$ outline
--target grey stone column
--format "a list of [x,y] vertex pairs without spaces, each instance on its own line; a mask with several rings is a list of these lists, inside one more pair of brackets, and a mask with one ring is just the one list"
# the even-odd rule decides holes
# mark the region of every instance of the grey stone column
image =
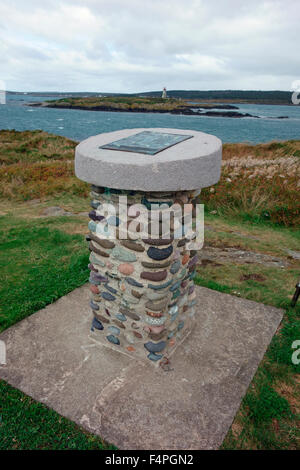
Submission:
[[[215,183],[219,180],[221,160],[221,141],[215,137],[198,132],[173,129],[131,129],[101,135],[88,139],[77,146],[75,164],[76,175],[81,179],[91,183],[91,205],[88,241],[90,250],[91,330],[94,337],[113,349],[137,358],[159,364],[166,364],[175,348],[179,346],[195,325],[197,314],[193,281],[197,260],[197,252],[193,247],[194,231],[181,226],[182,214],[192,213],[193,203],[201,188]],[[182,138],[187,139],[162,150],[153,155],[146,153],[147,148],[139,149],[134,139],[146,130],[147,143],[152,138],[155,146],[158,139]],[[168,234],[164,232],[163,216],[176,206],[181,219],[172,218]],[[157,214],[156,235],[153,235],[152,208]],[[137,204],[145,208],[144,213],[136,210]],[[134,142],[134,151],[128,150]],[[120,200],[126,203],[121,207]]]

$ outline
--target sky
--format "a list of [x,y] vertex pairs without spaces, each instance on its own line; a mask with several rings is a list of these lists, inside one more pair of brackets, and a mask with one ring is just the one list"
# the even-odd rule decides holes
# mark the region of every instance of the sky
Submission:
[[0,5],[0,81],[4,81],[6,89],[18,91],[80,91],[103,92],[139,92],[166,89],[207,90],[220,89],[291,90],[293,82],[300,79],[299,28],[300,20],[300,0],[250,0],[106,0],[42,0],[1,0]]

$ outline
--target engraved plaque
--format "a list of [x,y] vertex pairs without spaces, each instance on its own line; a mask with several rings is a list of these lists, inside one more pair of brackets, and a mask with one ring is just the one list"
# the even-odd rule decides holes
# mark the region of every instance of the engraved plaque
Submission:
[[104,149],[115,150],[146,154],[150,155],[154,155],[161,151],[193,137],[192,135],[175,134],[151,131],[144,131],[133,135],[104,145],[99,148]]

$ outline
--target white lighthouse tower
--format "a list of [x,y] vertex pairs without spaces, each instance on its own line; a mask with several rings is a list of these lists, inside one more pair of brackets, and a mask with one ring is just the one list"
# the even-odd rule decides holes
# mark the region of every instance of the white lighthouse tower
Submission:
[[167,92],[166,87],[164,87],[162,93],[162,98],[165,99],[167,98]]

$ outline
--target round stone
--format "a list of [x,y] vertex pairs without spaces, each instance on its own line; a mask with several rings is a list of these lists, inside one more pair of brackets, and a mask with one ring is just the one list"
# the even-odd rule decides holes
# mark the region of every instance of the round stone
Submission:
[[105,257],[109,257],[109,254],[98,248],[91,242],[90,241],[89,247],[92,252],[94,252],[99,255]]
[[189,268],[196,265],[198,260],[198,256],[197,255],[195,256],[189,261],[188,266]]
[[143,338],[142,334],[138,333],[140,332],[134,331],[133,332],[133,333],[137,338],[142,339]]
[[93,312],[95,316],[100,322],[105,323],[109,323],[109,320],[103,316],[97,313],[98,312]]
[[136,291],[137,290],[132,289],[131,292],[132,296],[133,296],[138,299],[139,299],[141,298],[143,294]]
[[168,300],[167,299],[160,302],[147,301],[145,305],[145,306],[147,309],[155,311],[159,311],[163,310],[166,306],[168,302]]
[[167,343],[164,341],[162,341],[158,343],[149,342],[145,343],[144,346],[149,352],[155,353],[160,352],[164,349],[165,349]]
[[91,272],[90,276],[90,280],[96,282],[100,283],[104,283],[108,282],[108,278],[98,273]]
[[182,265],[184,265],[188,262],[190,257],[189,254],[185,254],[182,258]]
[[165,324],[167,318],[164,316],[157,318],[151,317],[147,315],[145,315],[144,320],[145,318],[145,322],[152,326],[160,326]]
[[115,288],[111,287],[107,282],[105,285],[105,287],[109,292],[113,294],[117,294],[118,292]]
[[122,308],[120,308],[120,312],[127,317],[131,318],[132,320],[139,321],[140,319],[140,317],[133,311],[128,309]]
[[131,264],[127,263],[123,263],[118,266],[119,273],[120,272],[125,275],[131,275],[134,271],[134,266]]
[[156,362],[156,361],[160,360],[163,356],[159,354],[151,353],[148,354],[150,355],[146,356],[151,360]]
[[116,246],[111,252],[111,256],[114,258],[120,260],[118,261],[131,262],[135,262],[136,260],[136,256],[135,254],[131,252],[126,250],[119,246]]
[[90,204],[92,208],[96,209],[100,206],[100,202],[96,200],[92,200]]
[[144,247],[141,245],[135,242],[127,240],[125,240],[121,242],[122,245],[127,248],[134,251],[138,252],[142,252],[144,251]]
[[170,266],[171,262],[171,260],[169,260],[162,263],[155,263],[142,261],[141,263],[143,267],[153,269],[160,269],[165,268]]
[[94,328],[98,330],[103,330],[104,328],[101,322],[96,318],[94,318],[92,324],[92,331]]
[[175,282],[169,289],[171,292],[175,291],[180,287],[181,283],[180,279],[179,281]]
[[98,309],[99,311],[99,305],[92,300],[90,301],[90,305],[92,309],[97,311]]
[[100,215],[97,215],[95,210],[94,210],[90,212],[89,213],[89,217],[94,221],[100,221],[104,219],[105,219],[105,217]]
[[96,265],[98,265],[102,267],[105,267],[105,263],[101,260],[99,258],[96,254],[92,252],[90,255],[90,261],[91,261]]
[[147,271],[142,272],[140,276],[142,279],[146,279],[152,281],[159,282],[166,279],[168,272],[165,270],[161,271],[153,272],[145,272]]
[[100,238],[92,234],[91,236],[92,240],[93,240],[97,243],[102,247],[106,249],[110,249],[114,248],[115,244],[115,243],[110,240]]
[[94,264],[89,263],[88,268],[92,271],[97,273],[99,271],[92,265]]
[[125,327],[123,323],[121,321],[114,319],[113,321],[117,326],[118,327],[122,329],[125,329]]
[[143,239],[144,243],[148,244],[149,245],[159,246],[170,245],[168,244],[172,243],[173,239],[170,239],[154,238],[152,239]]
[[170,257],[173,251],[173,246],[171,245],[169,246],[161,249],[154,247],[150,247],[147,251],[148,256],[152,259],[157,260],[162,260],[166,259]]
[[172,315],[177,314],[179,309],[178,310],[178,306],[176,305],[172,306],[169,310],[169,314]]
[[176,274],[179,270],[181,266],[181,264],[179,260],[176,260],[172,265],[170,269],[170,271],[172,274]]
[[107,338],[107,340],[113,344],[118,345],[120,345],[120,342],[118,338],[113,335],[109,335],[105,337]]
[[126,277],[126,282],[135,287],[144,287],[143,284],[142,284],[138,282],[134,279],[130,277]]
[[108,328],[108,332],[109,330],[112,334],[116,335],[119,335],[120,333],[120,329],[117,327],[113,326],[109,326]]
[[97,286],[95,285],[90,285],[90,291],[94,294],[99,294],[99,290]]
[[103,299],[110,301],[113,301],[117,298],[108,292],[102,292],[101,295]]
[[123,322],[127,321],[127,319],[125,315],[121,314],[116,314],[115,316],[119,321]]
[[163,284],[158,285],[148,284],[148,286],[150,289],[157,290],[165,289],[165,288],[169,287],[172,282],[172,279]]

